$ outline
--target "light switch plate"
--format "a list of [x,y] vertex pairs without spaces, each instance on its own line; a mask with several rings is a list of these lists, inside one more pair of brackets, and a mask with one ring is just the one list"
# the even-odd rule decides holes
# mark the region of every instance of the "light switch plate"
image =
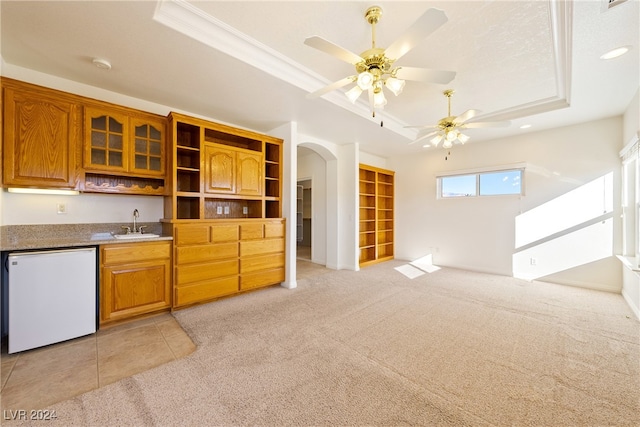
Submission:
[[219,215],[221,215],[223,211],[222,206],[218,206],[216,210],[216,213]]
[[230,209],[229,206],[224,206],[224,214],[227,215],[230,213]]

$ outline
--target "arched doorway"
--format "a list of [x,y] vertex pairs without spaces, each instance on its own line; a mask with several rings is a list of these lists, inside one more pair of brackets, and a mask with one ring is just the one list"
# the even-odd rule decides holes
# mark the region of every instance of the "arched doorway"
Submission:
[[[315,142],[302,142],[297,145],[297,181],[302,184],[302,213],[301,217],[302,223],[302,243],[309,245],[308,261],[334,269],[338,269],[337,250],[338,214],[337,207],[337,156],[327,147]],[[309,200],[304,200],[305,194]],[[305,204],[308,211],[305,213]]]

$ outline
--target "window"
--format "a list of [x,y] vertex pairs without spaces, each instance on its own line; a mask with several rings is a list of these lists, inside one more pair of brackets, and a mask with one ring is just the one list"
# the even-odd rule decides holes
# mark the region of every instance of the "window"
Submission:
[[502,170],[492,170],[470,173],[465,173],[437,176],[438,190],[438,198],[444,198],[488,196],[505,195],[523,195],[523,174],[524,168],[510,168]]
[[477,196],[476,188],[477,190],[476,175],[460,175],[458,176],[440,177],[441,185],[441,197],[454,197]]

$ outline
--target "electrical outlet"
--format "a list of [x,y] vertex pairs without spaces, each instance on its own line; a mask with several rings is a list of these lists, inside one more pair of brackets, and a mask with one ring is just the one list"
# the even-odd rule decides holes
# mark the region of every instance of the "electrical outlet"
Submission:
[[58,203],[56,206],[57,210],[57,214],[65,214],[67,213],[66,206],[64,203]]
[[535,266],[537,265],[537,259],[535,258],[530,258],[530,265]]
[[246,215],[248,214],[248,208],[249,207],[245,206],[243,208],[243,214]]
[[223,211],[223,210],[222,206],[218,206],[216,210],[216,213],[219,215],[221,215]]
[[224,206],[224,214],[227,215],[230,213],[230,209],[229,206]]

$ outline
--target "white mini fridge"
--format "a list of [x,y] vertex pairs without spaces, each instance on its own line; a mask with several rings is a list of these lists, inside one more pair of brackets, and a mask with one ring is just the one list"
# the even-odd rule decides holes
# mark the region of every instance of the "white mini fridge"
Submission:
[[13,353],[35,348],[94,333],[96,328],[96,248],[87,248],[34,252],[12,253],[8,255],[8,352]]

